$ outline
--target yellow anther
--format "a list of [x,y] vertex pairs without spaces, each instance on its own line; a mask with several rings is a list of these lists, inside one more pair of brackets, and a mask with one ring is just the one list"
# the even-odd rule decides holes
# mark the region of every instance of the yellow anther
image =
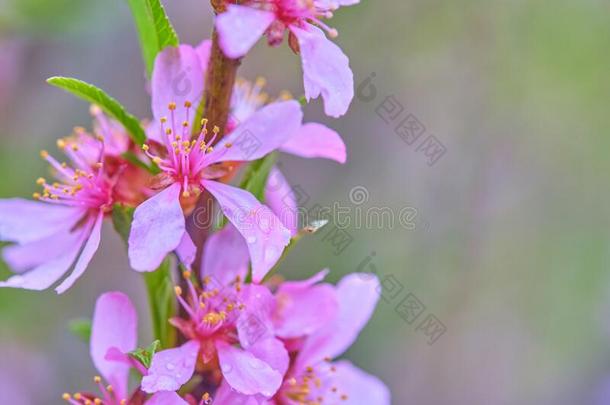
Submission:
[[95,105],[92,104],[89,109],[91,115],[97,115],[101,113],[101,108],[99,106]]
[[161,123],[166,123],[167,121],[167,117],[162,117],[160,120]]
[[168,109],[172,111],[176,109],[176,103],[174,102],[170,102],[168,105]]
[[344,394],[342,395],[341,396],[341,400],[345,400],[344,401],[348,399],[348,395]]
[[183,190],[182,196],[185,198],[189,198],[191,194],[190,193],[189,191],[185,190],[184,192]]
[[102,403],[101,399],[97,398],[94,399],[94,404],[98,405],[102,404]]
[[107,384],[106,389],[109,393],[112,393],[113,392],[113,388],[112,385],[108,385]]
[[160,164],[162,161],[162,159],[158,157],[155,157],[152,159],[155,164]]
[[62,168],[66,168],[67,167],[67,163],[66,162],[62,162],[61,165]]
[[74,132],[79,133],[86,132],[85,128],[84,128],[80,126],[75,126],[73,129]]
[[44,159],[48,158],[49,155],[47,151],[46,150],[42,150],[40,153],[40,156]]
[[97,384],[101,383],[101,377],[99,376],[95,376],[94,378],[94,382]]
[[264,87],[266,84],[266,79],[263,77],[257,77],[255,83],[256,86],[259,87]]
[[122,399],[120,402],[120,405],[125,405],[127,404],[127,400],[126,399]]
[[59,196],[54,194],[51,194],[50,198],[54,200],[58,200],[59,198]]
[[220,128],[218,126],[214,126],[213,129],[213,133],[218,134],[216,133],[220,132]]
[[202,397],[202,400],[207,402],[208,401],[212,398],[211,397],[209,393],[207,392],[205,392]]
[[82,396],[81,394],[77,392],[78,393],[76,393],[73,395],[74,399],[79,400],[83,397]]
[[148,151],[150,148],[148,144],[144,144],[143,143],[142,148],[144,151]]
[[67,401],[71,399],[71,395],[68,393],[63,393],[62,398],[63,399]]
[[208,147],[206,151],[208,152],[206,153],[210,153],[214,151],[214,149],[211,145],[210,147]]
[[199,306],[201,309],[205,309],[206,308],[206,304],[204,302],[200,302],[199,305]]
[[165,135],[170,135],[172,134],[172,130],[171,128],[167,128],[165,132],[167,134]]
[[184,127],[188,127],[189,125],[188,121],[183,121],[182,126]]
[[184,270],[182,274],[185,279],[190,279],[191,275],[192,275],[191,271],[187,270]]
[[184,103],[184,107],[186,108],[190,108],[192,105],[193,104],[189,101],[185,101]]
[[33,192],[33,197],[35,200],[39,200],[41,198],[41,194],[37,192],[35,192],[34,194]]
[[182,290],[180,286],[175,286],[174,289],[175,293],[177,296],[181,296],[182,294]]
[[71,147],[72,150],[76,152],[77,150],[78,152],[79,148],[77,144],[72,144]]
[[56,142],[58,148],[63,150],[65,148],[66,144],[65,140],[63,139],[58,139]]
[[98,169],[101,169],[103,167],[103,163],[102,162],[98,162],[94,164],[94,167]]
[[328,31],[328,35],[332,38],[334,38],[338,37],[338,31],[335,29],[331,29]]
[[233,146],[233,144],[229,142],[224,145],[226,148],[229,148]]
[[183,148],[184,146],[185,148],[190,146],[190,142],[188,141],[183,141],[182,144]]
[[43,178],[41,177],[36,180],[36,184],[37,184],[41,186],[45,184],[46,182],[47,181]]
[[208,122],[208,119],[206,118],[202,118],[200,122],[201,126],[206,126]]

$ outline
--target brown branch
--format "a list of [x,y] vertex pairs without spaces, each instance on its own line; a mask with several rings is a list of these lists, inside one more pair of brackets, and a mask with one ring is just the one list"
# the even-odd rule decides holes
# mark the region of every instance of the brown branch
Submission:
[[210,125],[219,127],[221,136],[223,134],[227,123],[229,113],[231,96],[235,82],[237,70],[241,63],[241,59],[231,59],[225,56],[220,48],[218,40],[218,33],[214,29],[212,40],[212,46],[209,65],[205,82],[204,105],[204,112],[203,117],[207,118]]
[[[231,97],[236,77],[237,70],[241,63],[240,59],[231,59],[225,56],[220,48],[217,31],[214,29],[212,37],[212,46],[205,84],[203,117],[207,118],[210,126],[217,126],[220,130],[220,136],[224,135],[229,115]],[[204,192],[199,200],[194,214],[189,221],[190,234],[197,248],[197,253],[193,269],[196,273],[201,275],[201,263],[203,248],[212,224],[211,197],[208,192]],[[212,0],[212,4],[216,12],[222,11],[224,7],[224,1]],[[208,226],[202,226],[204,222]]]

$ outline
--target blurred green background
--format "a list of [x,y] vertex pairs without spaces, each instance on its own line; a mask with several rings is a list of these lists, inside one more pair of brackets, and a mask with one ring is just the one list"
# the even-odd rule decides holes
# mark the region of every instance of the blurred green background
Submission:
[[[355,187],[365,187],[368,198],[360,207],[416,208],[415,229],[398,226],[381,229],[347,229],[352,241],[341,254],[321,235],[302,242],[285,264],[283,273],[294,279],[330,266],[332,282],[355,270],[374,252],[371,263],[395,290],[387,289],[374,317],[347,356],[361,367],[380,376],[391,387],[394,404],[610,404],[610,309],[608,180],[610,65],[610,6],[606,0],[518,0],[489,2],[481,0],[414,0],[377,2],[364,0],[361,5],[340,10],[330,24],[341,32],[337,41],[350,57],[358,85],[374,72],[375,100],[355,99],[349,113],[339,121],[323,117],[319,101],[307,107],[306,119],[321,121],[340,131],[348,146],[349,160],[346,166],[282,156],[284,174],[310,196],[306,205],[350,204],[349,193]],[[84,2],[80,0],[0,0],[0,198],[31,195],[36,177],[47,172],[37,150],[53,147],[55,139],[68,133],[74,125],[90,126],[87,105],[45,84],[45,79],[56,74],[77,77],[102,87],[142,118],[150,115],[141,55],[125,1]],[[60,393],[90,387],[94,372],[86,346],[66,330],[68,319],[90,316],[97,294],[118,289],[134,295],[140,311],[141,343],[150,340],[143,284],[138,274],[129,270],[123,246],[108,225],[101,248],[87,274],[66,295],[0,289],[0,397],[12,405],[61,403]],[[287,89],[296,95],[303,94],[299,61],[285,46],[271,50],[261,41],[239,71],[244,78],[267,77],[271,94]],[[394,131],[397,121],[387,125],[375,112],[379,105],[391,95],[447,148],[444,156],[431,167],[422,151],[405,143]],[[183,42],[195,44],[211,34],[210,6],[203,0],[166,0],[169,14]],[[410,325],[394,309],[411,292],[427,307],[424,314]],[[417,325],[430,313],[446,326],[446,331],[432,346]]]

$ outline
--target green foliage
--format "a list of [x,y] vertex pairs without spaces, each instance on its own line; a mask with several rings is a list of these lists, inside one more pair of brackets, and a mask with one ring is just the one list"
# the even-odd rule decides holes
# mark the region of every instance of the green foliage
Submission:
[[127,0],[131,9],[136,27],[138,32],[143,58],[146,66],[146,70],[149,77],[151,76],[155,58],[159,52],[168,46],[179,46],[179,39],[166,14],[163,6],[159,0]]
[[129,355],[140,362],[145,368],[149,369],[152,361],[152,358],[157,351],[161,348],[161,343],[159,340],[155,340],[152,344],[145,348],[138,348],[130,352]]
[[143,274],[148,294],[152,320],[154,337],[160,341],[162,346],[166,348],[174,346],[176,339],[176,330],[169,324],[168,320],[176,315],[176,302],[174,293],[173,282],[171,275],[171,261],[168,256],[157,270]]
[[[174,344],[176,337],[176,331],[169,325],[168,321],[176,312],[176,303],[174,295],[173,282],[171,275],[171,261],[168,256],[164,261],[159,268],[152,272],[143,273],[149,300],[154,337],[161,342],[162,347],[170,347]],[[118,204],[113,205],[112,217],[113,223],[115,229],[126,243],[128,240],[135,208]]]
[[88,344],[91,336],[92,323],[91,319],[82,318],[78,319],[74,319],[69,322],[68,327],[71,333],[83,341]]
[[276,159],[276,153],[272,153],[264,157],[253,162],[249,165],[242,181],[240,187],[250,192],[260,201],[264,201],[264,191],[270,171],[275,163]]
[[114,204],[112,212],[112,219],[115,230],[117,231],[123,240],[127,243],[131,227],[131,223],[133,219],[133,215],[135,210],[133,207],[125,206],[121,204]]
[[93,85],[74,78],[62,77],[52,77],[46,80],[50,84],[73,94],[91,103],[98,105],[104,112],[112,117],[122,124],[136,144],[141,145],[146,141],[146,135],[138,120],[133,115],[129,114],[123,106],[119,102],[97,87]]

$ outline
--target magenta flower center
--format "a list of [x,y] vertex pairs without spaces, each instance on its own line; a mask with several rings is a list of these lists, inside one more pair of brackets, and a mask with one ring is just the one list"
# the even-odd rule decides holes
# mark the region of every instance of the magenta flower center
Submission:
[[54,170],[57,181],[50,183],[44,178],[39,178],[36,183],[44,188],[42,193],[34,193],[35,199],[51,203],[86,208],[94,210],[109,209],[112,204],[112,185],[103,170],[104,140],[102,136],[94,138],[80,129],[77,129],[75,137],[57,140],[57,145],[68,157],[72,164],[61,163],[54,158],[46,151],[41,151],[41,157],[47,161]]

